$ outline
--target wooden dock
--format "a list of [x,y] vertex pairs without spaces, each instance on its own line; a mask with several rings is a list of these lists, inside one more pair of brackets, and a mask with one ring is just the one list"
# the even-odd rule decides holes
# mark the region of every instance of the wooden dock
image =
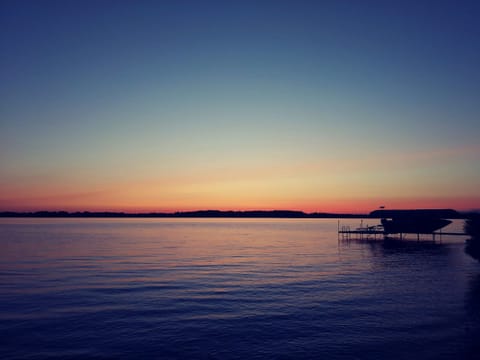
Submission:
[[385,236],[384,231],[377,226],[371,226],[356,228],[352,230],[349,226],[341,226],[341,228],[339,223],[338,228],[338,237],[344,240],[348,240],[352,239],[352,235],[357,235],[357,237],[361,239],[373,237],[375,240],[377,236]]
[[434,242],[437,237],[443,238],[441,236],[468,236],[468,234],[463,232],[443,232],[439,231],[430,233],[403,233],[393,234],[385,233],[381,226],[381,225],[362,227],[351,229],[350,226],[340,226],[340,222],[338,225],[338,240],[348,240],[357,239],[361,240],[368,239],[375,239],[378,237],[381,239],[393,238],[398,238],[401,240],[405,239],[405,235],[416,235],[418,241],[420,239],[420,235],[431,235]]

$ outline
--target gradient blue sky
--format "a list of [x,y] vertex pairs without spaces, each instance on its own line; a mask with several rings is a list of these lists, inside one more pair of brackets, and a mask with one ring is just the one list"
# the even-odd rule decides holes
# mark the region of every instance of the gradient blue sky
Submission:
[[460,209],[480,208],[480,1],[87,1],[0,1],[0,210],[28,210],[51,209],[84,210],[166,211],[210,208],[231,209],[289,208],[310,211],[365,211],[382,204],[391,207],[454,207]]

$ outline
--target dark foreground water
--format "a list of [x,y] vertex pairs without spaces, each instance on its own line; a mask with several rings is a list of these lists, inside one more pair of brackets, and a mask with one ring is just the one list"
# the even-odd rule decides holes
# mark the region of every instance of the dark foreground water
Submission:
[[464,253],[464,240],[444,237],[441,243],[421,242],[337,241],[337,220],[320,220],[116,219],[2,219],[0,223],[0,359],[134,358],[187,359],[447,359],[476,358],[480,340],[480,264]]

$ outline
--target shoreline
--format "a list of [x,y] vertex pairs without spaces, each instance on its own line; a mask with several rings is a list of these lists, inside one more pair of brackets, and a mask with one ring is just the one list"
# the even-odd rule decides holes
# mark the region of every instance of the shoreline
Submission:
[[[109,212],[96,212],[84,211],[80,212],[54,211],[19,212],[9,211],[0,212],[0,218],[327,218],[331,219],[354,218],[378,218],[369,214],[330,213],[317,212],[313,213],[306,213],[301,211],[287,210],[269,210],[239,211],[199,210],[197,211],[192,211],[168,213],[155,212],[145,213]],[[459,212],[455,219],[468,219],[474,212]]]

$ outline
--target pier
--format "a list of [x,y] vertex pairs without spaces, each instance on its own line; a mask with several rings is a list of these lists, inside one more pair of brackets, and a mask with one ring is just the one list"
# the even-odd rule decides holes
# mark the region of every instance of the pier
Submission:
[[380,219],[380,224],[372,226],[363,226],[363,220],[361,221],[360,226],[352,230],[349,226],[340,226],[340,220],[338,223],[338,239],[349,240],[353,238],[361,239],[376,239],[377,236],[384,239],[393,238],[398,238],[403,241],[409,233],[415,235],[418,241],[426,235],[431,237],[434,242],[436,237],[449,236],[468,236],[468,234],[461,232],[443,232],[440,230],[453,222],[448,219],[458,219],[459,215],[455,210],[449,209],[423,209],[401,210],[388,210],[382,209],[373,211],[369,215],[369,219]]
[[338,223],[338,239],[341,240],[377,240],[375,239],[384,240],[394,238],[401,240],[405,240],[407,235],[415,235],[417,240],[421,240],[421,235],[431,235],[433,241],[435,241],[437,237],[442,238],[442,236],[468,236],[468,234],[463,232],[447,232],[437,231],[424,233],[416,232],[404,232],[393,234],[385,232],[382,225],[369,226],[363,227],[363,219],[359,227],[352,229],[347,225],[340,225],[340,220]]

